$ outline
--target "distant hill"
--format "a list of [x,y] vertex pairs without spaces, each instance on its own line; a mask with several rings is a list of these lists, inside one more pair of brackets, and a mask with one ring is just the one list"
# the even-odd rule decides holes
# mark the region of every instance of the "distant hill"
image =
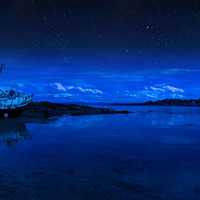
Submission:
[[112,105],[120,105],[124,106],[122,105],[131,106],[139,106],[137,105],[144,106],[200,106],[200,99],[162,99],[164,100],[153,101],[149,101],[138,103],[112,103]]

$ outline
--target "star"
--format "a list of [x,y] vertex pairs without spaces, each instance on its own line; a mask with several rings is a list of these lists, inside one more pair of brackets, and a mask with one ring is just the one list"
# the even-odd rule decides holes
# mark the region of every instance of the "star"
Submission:
[[145,29],[147,30],[152,29],[152,25],[146,25]]
[[125,53],[128,54],[129,53],[129,49],[125,49]]

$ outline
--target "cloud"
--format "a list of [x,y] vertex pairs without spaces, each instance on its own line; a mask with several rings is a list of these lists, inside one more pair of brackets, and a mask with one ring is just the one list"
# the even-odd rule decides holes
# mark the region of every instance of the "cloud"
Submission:
[[72,97],[73,95],[69,93],[62,93],[58,94],[54,94],[53,97],[55,98],[59,98]]
[[[150,86],[150,90],[156,91],[163,92],[166,90],[163,88],[152,86]],[[147,86],[145,89],[148,90]]]
[[57,82],[58,83],[53,84],[56,86],[57,90],[62,91],[66,91],[66,89],[62,84]]
[[146,87],[145,86],[145,90],[149,91],[153,91],[163,93],[167,92],[176,93],[184,93],[184,90],[181,88],[176,87],[171,85],[165,84],[157,84],[157,85]]
[[179,93],[184,93],[184,90],[180,88],[175,87],[170,85],[165,85],[167,86],[163,86],[163,90],[164,89],[168,90],[174,93],[178,92]]
[[129,97],[141,98],[142,99],[154,99],[171,98],[182,98],[185,96],[183,95],[185,91],[181,88],[176,87],[172,85],[164,84],[156,84],[156,85],[144,87],[144,89],[137,91],[133,91],[127,90],[125,91],[125,95]]
[[163,70],[162,73],[165,74],[173,74],[171,75],[175,74],[179,74],[190,73],[196,73],[200,72],[200,69],[190,68],[171,68],[169,69]]
[[68,85],[67,90],[76,90],[83,93],[93,94],[98,95],[102,95],[103,93],[104,92],[98,89],[97,89],[93,88],[95,89],[91,88],[85,88],[78,86],[69,86]]

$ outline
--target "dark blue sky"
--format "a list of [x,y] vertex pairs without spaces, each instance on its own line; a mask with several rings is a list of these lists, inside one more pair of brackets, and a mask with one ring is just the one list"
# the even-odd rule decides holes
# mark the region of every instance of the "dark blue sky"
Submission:
[[199,84],[200,66],[199,56],[200,50],[200,2],[193,0],[175,0],[171,1],[149,0],[112,0],[108,1],[88,0],[56,0],[14,0],[8,1],[2,0],[0,8],[0,57],[1,63],[7,63],[7,71],[2,77],[2,86],[9,86],[35,93],[37,98],[58,100],[105,101],[136,101],[165,98],[198,98],[200,90]]

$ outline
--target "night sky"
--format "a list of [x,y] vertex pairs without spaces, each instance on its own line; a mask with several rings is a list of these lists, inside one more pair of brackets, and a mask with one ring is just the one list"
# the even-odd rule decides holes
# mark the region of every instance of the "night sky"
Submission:
[[48,99],[58,101],[80,101],[107,102],[111,101],[120,102],[152,100],[167,98],[200,98],[200,1],[189,0],[107,0],[16,0],[1,0],[0,7],[0,62],[7,64],[7,70],[1,77],[1,87],[14,87],[19,90],[23,90],[35,94],[36,99]]

